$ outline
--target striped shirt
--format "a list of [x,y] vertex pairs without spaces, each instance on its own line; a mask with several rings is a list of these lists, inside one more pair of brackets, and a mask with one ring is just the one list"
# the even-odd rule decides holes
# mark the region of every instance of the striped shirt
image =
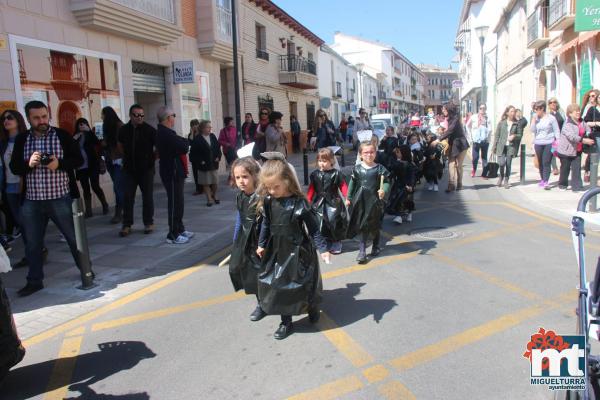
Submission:
[[[69,177],[66,171],[59,169],[54,171],[40,164],[27,173],[26,178],[26,199],[31,200],[51,200],[64,197],[70,193],[69,188]],[[37,138],[31,130],[27,137],[24,148],[24,160],[28,164],[32,154],[36,151],[42,153],[47,153],[54,156],[59,160],[63,158],[64,154],[59,138],[54,128],[51,126],[47,133]]]

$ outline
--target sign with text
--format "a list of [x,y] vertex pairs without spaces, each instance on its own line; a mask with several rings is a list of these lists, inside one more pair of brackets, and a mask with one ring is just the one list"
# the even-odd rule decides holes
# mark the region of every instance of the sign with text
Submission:
[[173,64],[173,83],[175,84],[194,83],[194,68],[193,61],[174,61]]
[[576,5],[575,30],[576,32],[587,31],[596,31],[600,30],[600,5],[597,0],[577,0]]

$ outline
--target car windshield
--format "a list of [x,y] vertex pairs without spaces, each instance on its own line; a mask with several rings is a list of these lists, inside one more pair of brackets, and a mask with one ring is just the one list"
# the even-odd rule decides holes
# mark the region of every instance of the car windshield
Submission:
[[373,129],[380,130],[385,130],[386,128],[386,126],[384,122],[382,121],[373,121],[372,124]]

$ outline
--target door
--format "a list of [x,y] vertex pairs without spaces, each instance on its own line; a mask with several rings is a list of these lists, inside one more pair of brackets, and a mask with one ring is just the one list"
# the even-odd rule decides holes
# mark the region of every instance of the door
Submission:
[[297,71],[296,52],[296,46],[294,42],[288,41],[287,44],[288,66],[288,71]]
[[80,113],[78,106],[74,103],[70,101],[66,101],[61,103],[59,107],[58,118],[58,124],[60,128],[68,132],[72,135],[74,134],[75,123]]

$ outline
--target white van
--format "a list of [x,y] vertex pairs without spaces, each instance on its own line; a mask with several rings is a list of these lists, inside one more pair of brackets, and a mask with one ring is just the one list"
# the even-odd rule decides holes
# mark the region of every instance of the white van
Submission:
[[387,128],[387,126],[391,126],[396,129],[398,125],[398,117],[392,114],[375,114],[371,116],[371,121],[383,121],[385,124]]

